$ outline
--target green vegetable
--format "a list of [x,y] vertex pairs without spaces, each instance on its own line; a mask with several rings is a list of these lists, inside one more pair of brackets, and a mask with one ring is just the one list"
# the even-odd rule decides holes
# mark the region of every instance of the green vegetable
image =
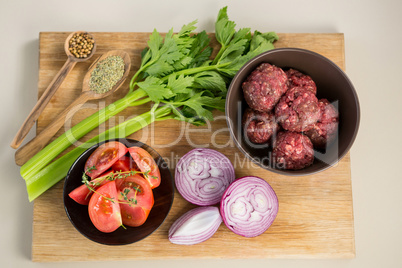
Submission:
[[[87,118],[56,139],[21,167],[21,175],[26,181],[29,200],[33,200],[60,180],[65,177],[69,168],[78,156],[93,144],[108,139],[126,137],[155,121],[174,119],[189,122],[195,125],[202,125],[208,120],[213,120],[212,110],[217,109],[223,111],[228,84],[237,71],[250,59],[263,52],[274,48],[273,44],[278,38],[276,34],[272,32],[263,34],[256,30],[252,36],[250,29],[246,28],[236,31],[234,22],[228,20],[226,7],[219,11],[215,29],[215,35],[221,46],[215,58],[210,60],[212,49],[209,45],[210,40],[206,32],[194,33],[196,20],[185,26],[175,35],[171,29],[163,38],[155,29],[148,40],[148,47],[141,53],[141,65],[130,81],[130,88],[126,96]],[[130,106],[143,104],[150,101],[155,103],[150,111],[128,120],[106,131],[75,148],[51,163],[54,158],[66,149],[74,142],[106,120]]]

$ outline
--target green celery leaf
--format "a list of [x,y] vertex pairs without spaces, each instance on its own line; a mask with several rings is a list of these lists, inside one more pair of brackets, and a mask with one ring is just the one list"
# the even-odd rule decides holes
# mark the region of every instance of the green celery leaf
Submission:
[[235,42],[234,43],[240,40],[245,39],[250,41],[252,37],[250,30],[250,28],[243,28],[236,32],[231,42]]
[[168,75],[174,71],[174,69],[172,65],[166,62],[161,62],[163,61],[156,63],[151,65],[147,68],[145,72],[146,72],[147,76],[164,77],[162,76]]
[[174,119],[181,121],[189,122],[190,123],[196,126],[200,126],[205,124],[206,122],[205,120],[197,116],[196,112],[192,109],[188,107],[183,107],[180,109],[173,108],[172,111],[175,116]]
[[215,35],[218,42],[224,47],[228,45],[235,33],[235,28],[236,24],[228,19],[227,11],[227,7],[224,7],[219,11],[216,23],[215,24]]
[[[148,75],[158,77],[162,77],[167,75],[175,71],[173,65],[177,60],[182,58],[183,54],[181,53],[173,36],[173,30],[171,29],[166,35],[162,46],[158,52],[160,56],[155,60],[156,61],[144,70]],[[151,59],[154,60],[154,58]]]
[[195,25],[197,22],[197,20],[195,20],[186,25],[183,25],[181,29],[178,34],[179,37],[184,36],[189,36],[192,32],[196,30],[197,27]]
[[195,35],[194,41],[191,48],[190,54],[189,54],[192,59],[192,61],[189,65],[188,67],[196,67],[201,65],[201,64],[209,59],[212,53],[213,49],[209,45],[210,41],[209,37],[205,31],[203,31]]
[[190,65],[193,60],[193,58],[188,56],[183,56],[180,60],[176,61],[173,65],[174,70],[177,71],[184,69]]
[[192,91],[191,86],[193,85],[194,81],[194,77],[181,75],[177,77],[174,75],[170,75],[168,79],[168,81],[167,85],[171,90],[174,94],[187,94],[191,92]]
[[273,43],[278,40],[279,40],[279,38],[275,32],[261,33],[259,31],[255,31],[250,43],[250,51],[256,50],[262,43],[266,43],[267,42],[272,44]]
[[263,34],[257,31],[256,31],[253,36],[250,42],[250,50],[245,54],[239,57],[234,60],[228,65],[222,68],[219,68],[219,72],[227,75],[232,78],[242,66],[250,60],[260,54],[264,52],[269,50],[274,49],[273,41],[278,40],[276,34],[272,36],[272,33]]
[[251,38],[251,33],[249,28],[243,28],[238,31],[235,34],[233,38],[224,50],[220,51],[219,59],[215,61],[217,64],[221,64],[234,61],[236,59],[249,49],[249,45]]
[[184,102],[183,105],[192,108],[200,118],[204,118],[208,120],[213,120],[212,112],[209,110],[212,109],[224,110],[225,102],[225,100],[219,97],[213,98],[206,96],[203,95],[203,92],[199,92]]
[[173,97],[175,95],[160,79],[152,76],[148,76],[144,81],[140,82],[137,83],[138,87],[144,90],[152,101],[154,102],[158,102],[164,99],[168,99]]
[[193,55],[194,42],[198,39],[199,44],[204,45],[205,41],[203,40],[203,36],[198,37],[192,32],[196,29],[195,25],[197,21],[192,22],[183,26],[178,34],[173,34],[173,28],[165,36],[163,43],[158,52],[160,57],[152,58],[153,62],[144,71],[151,76],[162,77],[166,76],[175,71],[178,71],[189,67],[193,63],[195,54]]
[[163,39],[161,35],[158,33],[156,29],[155,28],[149,39],[148,44],[149,49],[152,55],[151,59],[155,59],[160,56],[159,50],[163,43]]
[[189,68],[193,68],[205,65],[209,65],[210,62],[213,62],[209,60],[209,59],[213,51],[213,48],[211,47],[206,47],[205,49],[201,51],[198,55],[196,55],[189,66]]
[[268,42],[269,43],[274,43],[274,42],[279,40],[279,39],[278,35],[274,32],[260,33],[259,31],[255,31],[254,34],[253,38],[250,45],[250,50],[254,50],[257,49],[257,45],[258,46],[262,43]]
[[232,43],[229,44],[222,54],[221,58],[218,63],[218,64],[222,64],[227,62],[231,62],[235,60],[242,55],[245,50],[247,46],[249,41],[246,39],[241,39],[236,42],[232,44]]
[[182,53],[181,53],[176,41],[173,37],[173,29],[172,29],[166,34],[163,45],[160,50],[161,55],[159,61],[161,62],[165,62],[169,64],[173,64],[178,58],[182,57]]
[[202,89],[205,90],[209,90],[216,93],[216,95],[220,96],[221,95],[226,95],[227,89],[227,82],[228,84],[227,78],[224,77],[218,73],[214,71],[203,71],[205,72],[201,72],[194,75],[194,88]]

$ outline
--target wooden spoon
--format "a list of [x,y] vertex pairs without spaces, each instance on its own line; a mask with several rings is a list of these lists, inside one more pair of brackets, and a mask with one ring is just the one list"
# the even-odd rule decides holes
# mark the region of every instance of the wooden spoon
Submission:
[[10,146],[15,149],[19,147],[26,136],[52,97],[64,80],[65,78],[73,68],[77,62],[82,62],[87,60],[91,58],[94,53],[96,49],[96,42],[95,42],[91,52],[86,58],[78,58],[73,55],[69,50],[69,40],[76,34],[85,33],[92,37],[89,33],[82,31],[77,31],[70,34],[66,39],[64,46],[65,53],[67,54],[67,59],[65,63],[53,79],[36,104],[24,122],[14,138]]
[[[18,150],[16,151],[15,158],[16,164],[20,166],[24,164],[34,155],[45,146],[72,115],[68,112],[73,108],[77,111],[86,101],[91,100],[104,98],[110,95],[118,89],[123,83],[130,71],[131,63],[129,55],[125,51],[113,50],[115,51],[110,51],[104,54],[95,61],[90,67],[84,78],[83,83],[82,92],[78,98],[73,102],[60,114],[41,132],[33,139]],[[111,90],[100,94],[90,89],[89,82],[92,72],[97,65],[97,63],[110,56],[120,56],[123,60],[125,65],[124,68],[124,72],[122,78],[115,84]]]

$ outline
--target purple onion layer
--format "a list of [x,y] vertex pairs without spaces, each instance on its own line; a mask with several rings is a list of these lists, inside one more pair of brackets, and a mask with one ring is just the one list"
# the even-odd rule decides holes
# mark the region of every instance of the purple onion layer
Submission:
[[249,176],[247,177],[239,178],[230,185],[222,196],[220,207],[221,216],[225,224],[230,230],[239,235],[246,237],[255,237],[265,232],[271,225],[277,216],[279,205],[278,199],[272,187],[264,180],[258,177]]
[[212,237],[219,227],[222,222],[222,218],[220,214],[219,209],[216,207],[208,206],[210,207],[198,207],[193,209],[189,211],[184,214],[173,223],[169,230],[168,237],[170,241],[175,244],[186,245],[192,245],[200,243],[205,241]]
[[210,149],[193,149],[186,154],[178,161],[175,172],[175,181],[178,192],[188,201],[193,204],[201,206],[208,206],[216,204],[220,202],[222,195],[226,189],[235,179],[234,167],[228,158],[220,152]]

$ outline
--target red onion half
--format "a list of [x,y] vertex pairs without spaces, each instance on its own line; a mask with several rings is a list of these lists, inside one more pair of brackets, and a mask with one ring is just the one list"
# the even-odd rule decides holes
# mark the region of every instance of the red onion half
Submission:
[[222,222],[222,218],[218,208],[209,206],[210,207],[198,207],[193,209],[189,211],[184,214],[173,223],[169,230],[168,237],[171,242],[175,244],[186,245],[191,245],[200,243],[209,239],[217,230]]
[[220,202],[222,195],[226,189],[235,179],[234,167],[228,158],[220,152],[210,149],[193,149],[183,156],[177,163],[175,174],[175,179],[176,187],[180,194],[188,201],[193,204],[201,206],[208,206],[216,204]]
[[239,235],[246,237],[255,237],[265,232],[271,225],[275,219],[278,212],[279,204],[277,196],[271,186],[264,180],[258,177],[249,176],[247,177],[239,178],[230,185],[225,192],[222,197],[220,208],[221,215],[225,224],[230,230]]

